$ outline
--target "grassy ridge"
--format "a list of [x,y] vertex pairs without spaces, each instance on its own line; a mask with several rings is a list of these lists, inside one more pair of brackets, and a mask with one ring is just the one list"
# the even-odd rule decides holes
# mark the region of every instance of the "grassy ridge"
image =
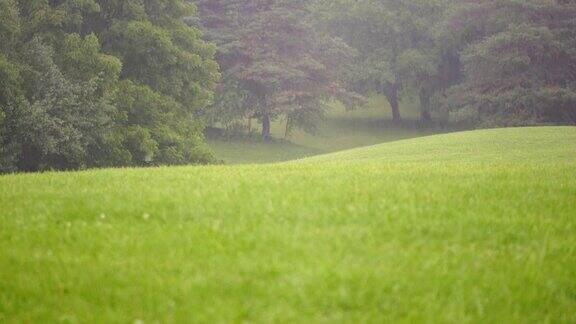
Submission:
[[532,164],[542,162],[574,162],[576,158],[576,127],[531,127],[525,128],[493,129],[445,134],[424,137],[371,146],[308,158],[305,162],[350,161],[356,161],[375,160],[389,162],[444,162],[448,161],[461,162],[490,162],[497,163],[520,162]]
[[559,127],[480,131],[438,136],[378,146],[282,164],[255,166],[219,166],[96,171],[2,176],[0,182],[0,322],[134,322],[173,322],[417,322],[575,322],[576,314],[576,129]]

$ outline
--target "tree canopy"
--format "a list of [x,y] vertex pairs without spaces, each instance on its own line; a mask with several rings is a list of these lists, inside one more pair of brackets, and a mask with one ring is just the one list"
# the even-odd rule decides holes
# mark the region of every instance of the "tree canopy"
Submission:
[[230,105],[236,109],[224,115],[231,120],[239,118],[258,118],[262,123],[262,134],[264,138],[270,138],[270,121],[283,116],[287,120],[287,128],[298,127],[308,130],[313,130],[317,120],[322,118],[325,104],[329,98],[339,98],[344,101],[354,100],[354,96],[342,86],[341,67],[352,58],[353,53],[349,47],[339,40],[322,33],[312,25],[314,18],[310,9],[310,1],[295,0],[251,1],[247,0],[227,1],[201,0],[197,2],[199,9],[201,25],[207,32],[208,38],[219,46],[218,60],[221,67],[224,80],[219,90],[217,102],[221,108]]
[[206,163],[213,160],[212,154],[203,142],[201,123],[197,113],[211,103],[219,74],[217,65],[214,59],[215,47],[202,39],[200,31],[185,24],[182,18],[194,14],[194,6],[179,0],[153,1],[98,1],[94,0],[54,1],[35,0],[31,1],[1,0],[0,5],[0,170],[5,171],[29,171],[53,169],[73,169],[91,167],[199,163]]
[[522,1],[506,0],[456,1],[446,0],[424,1],[350,0],[320,1],[320,17],[328,30],[342,38],[360,53],[352,69],[356,71],[351,78],[357,89],[385,94],[392,108],[393,119],[399,123],[401,116],[398,99],[407,92],[418,92],[420,101],[422,122],[429,122],[431,118],[432,100],[435,96],[436,108],[451,109],[455,117],[473,122],[477,125],[506,126],[549,123],[562,124],[574,124],[576,67],[574,56],[576,50],[575,5],[574,1]]
[[[318,10],[327,29],[341,38],[360,53],[353,65],[350,79],[355,89],[364,92],[374,92],[385,95],[392,109],[393,120],[398,123],[402,120],[399,100],[402,94],[409,86],[413,86],[427,96],[434,86],[433,82],[438,70],[437,27],[448,7],[448,1],[438,0],[407,1],[369,0],[337,0],[333,1],[320,1]],[[429,120],[429,111],[423,110],[423,118]]]
[[452,89],[448,104],[460,114],[473,119],[480,124],[494,126],[549,124],[576,124],[576,19],[576,4],[566,1],[547,2],[537,1],[518,2],[509,0],[493,1],[486,1],[463,3],[449,19],[452,36],[462,50],[461,55],[464,80]]

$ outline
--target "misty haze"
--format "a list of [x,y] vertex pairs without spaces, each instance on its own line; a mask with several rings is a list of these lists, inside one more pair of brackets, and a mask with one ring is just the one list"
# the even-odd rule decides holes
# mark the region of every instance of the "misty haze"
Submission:
[[0,0],[0,323],[576,323],[576,0]]

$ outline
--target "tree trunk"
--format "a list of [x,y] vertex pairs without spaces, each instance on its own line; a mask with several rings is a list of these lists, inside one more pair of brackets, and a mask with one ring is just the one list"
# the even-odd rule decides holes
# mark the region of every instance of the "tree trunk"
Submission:
[[34,172],[39,171],[39,163],[41,162],[42,156],[41,152],[32,145],[26,143],[22,146],[21,157],[17,162],[17,166],[18,170],[28,172]]
[[392,112],[393,122],[396,124],[400,124],[402,120],[399,108],[398,90],[398,86],[395,84],[387,88],[386,95],[388,101],[391,107]]
[[286,123],[285,130],[284,139],[287,140],[289,134],[290,128],[290,119],[288,118],[286,119]]
[[269,140],[271,137],[271,126],[270,115],[268,111],[266,109],[263,113],[262,120],[262,136],[264,140]]
[[425,124],[429,124],[432,120],[431,115],[431,96],[430,91],[424,88],[422,88],[419,95],[420,99],[420,119],[421,123]]

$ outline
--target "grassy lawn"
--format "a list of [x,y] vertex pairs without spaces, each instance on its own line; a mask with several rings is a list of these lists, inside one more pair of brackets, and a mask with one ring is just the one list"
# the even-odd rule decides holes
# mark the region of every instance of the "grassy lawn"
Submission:
[[[276,140],[271,143],[266,143],[254,138],[246,139],[225,139],[208,134],[207,139],[219,158],[230,164],[268,163],[273,162],[286,161],[324,153],[334,152],[359,147],[453,131],[453,127],[449,128],[442,128],[438,126],[425,128],[419,128],[415,121],[418,117],[418,108],[415,104],[407,103],[403,105],[403,112],[406,122],[400,126],[391,124],[390,109],[385,99],[379,96],[373,96],[366,108],[350,111],[346,111],[342,105],[334,104],[325,121],[320,125],[317,134],[310,134],[296,130],[285,139],[285,123],[281,120],[272,124],[272,133]],[[258,127],[253,131],[258,132]]]
[[204,322],[352,323],[413,322],[487,323],[576,322],[576,127],[545,127],[474,131],[406,140],[285,163],[262,165],[99,170],[80,172],[0,176],[0,322],[17,323],[79,322],[111,323]]

